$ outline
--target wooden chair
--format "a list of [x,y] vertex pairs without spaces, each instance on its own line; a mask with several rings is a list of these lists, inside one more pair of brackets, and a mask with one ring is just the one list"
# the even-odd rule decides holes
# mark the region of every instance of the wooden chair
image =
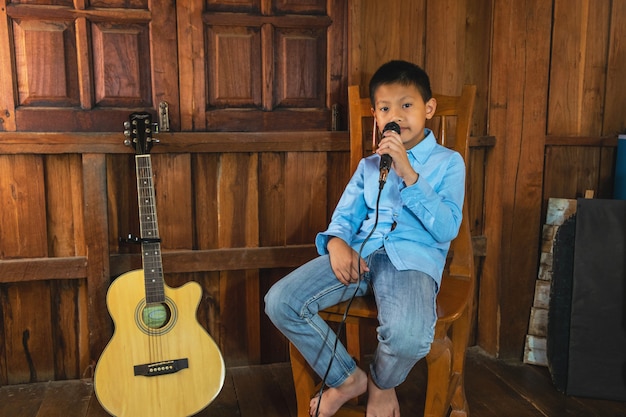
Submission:
[[[474,265],[468,213],[468,195],[467,192],[463,208],[463,217],[458,236],[452,242],[437,301],[438,318],[430,353],[426,356],[428,375],[424,417],[445,417],[451,408],[450,417],[467,417],[469,413],[464,388],[464,373],[465,355],[471,329],[474,288]],[[467,165],[470,123],[476,91],[476,86],[465,85],[460,96],[435,95],[437,106],[435,115],[440,125],[435,132],[440,143],[456,150],[462,155]],[[371,117],[370,98],[360,98],[359,86],[349,86],[350,162],[353,173],[363,155],[363,117]],[[347,350],[360,363],[364,363],[360,345],[360,323],[367,321],[377,322],[377,311],[373,297],[357,297],[351,305],[346,322],[345,333]],[[296,393],[298,417],[308,416],[310,398],[320,388],[315,385],[317,377],[297,350],[290,344],[290,358]],[[340,303],[319,313],[326,321],[341,322],[347,303]],[[364,407],[355,401],[344,405],[336,416],[364,416]],[[449,144],[448,131],[449,117],[454,117],[456,127],[453,144]]]

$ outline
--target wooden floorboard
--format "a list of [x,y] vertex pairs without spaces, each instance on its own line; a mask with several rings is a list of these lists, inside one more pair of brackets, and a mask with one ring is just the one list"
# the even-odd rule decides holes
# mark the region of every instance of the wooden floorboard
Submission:
[[214,401],[206,408],[193,417],[211,417],[234,416],[240,416],[238,398],[234,386],[231,369],[227,369],[223,388],[222,389]]
[[84,417],[86,415],[93,392],[92,385],[78,381],[56,381],[48,383],[40,409],[38,410],[37,417]]
[[17,416],[36,416],[41,406],[47,387],[49,383],[38,383],[35,384],[11,386],[7,386],[0,388],[0,416],[4,417]]
[[[473,348],[469,350],[466,371],[466,391],[472,417],[626,417],[626,402],[622,402],[565,396],[554,388],[547,368],[497,360],[484,355],[479,349]],[[224,387],[212,403],[194,417],[296,417],[294,389],[288,362],[276,364],[229,368],[226,373]],[[109,417],[95,397],[91,380],[59,381],[0,387],[0,417]],[[422,360],[411,373],[406,382],[397,389],[403,417],[421,417],[425,399],[426,367]]]

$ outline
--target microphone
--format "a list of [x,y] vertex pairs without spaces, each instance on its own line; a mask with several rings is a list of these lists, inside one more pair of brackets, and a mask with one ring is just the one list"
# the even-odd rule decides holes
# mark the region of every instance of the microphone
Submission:
[[[379,182],[381,190],[387,179],[388,174],[391,168],[392,160],[391,156],[387,154],[382,154],[380,162],[380,173]],[[387,131],[391,130],[399,134],[401,133],[400,127],[397,123],[392,121],[386,124],[383,130],[383,134]]]

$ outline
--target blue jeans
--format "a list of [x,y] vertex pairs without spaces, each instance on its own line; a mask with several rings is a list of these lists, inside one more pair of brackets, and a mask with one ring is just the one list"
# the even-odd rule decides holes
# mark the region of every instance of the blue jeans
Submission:
[[[436,303],[437,285],[429,275],[416,270],[398,271],[391,263],[382,247],[366,258],[370,269],[359,282],[347,286],[338,281],[332,271],[328,254],[318,257],[300,267],[276,283],[265,296],[265,311],[276,327],[290,340],[320,377],[325,374],[332,355],[336,337],[335,333],[319,315],[318,311],[349,299],[356,290],[359,297],[373,291],[378,309],[378,346],[369,372],[373,381],[381,390],[395,387],[403,382],[414,365],[429,352],[433,338],[436,319]],[[338,343],[326,382],[329,387],[338,387],[356,370],[356,363],[342,344]]]

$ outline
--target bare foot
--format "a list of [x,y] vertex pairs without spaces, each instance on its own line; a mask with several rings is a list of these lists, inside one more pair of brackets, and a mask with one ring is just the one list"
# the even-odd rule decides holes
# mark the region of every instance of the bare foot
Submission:
[[381,389],[374,384],[370,377],[368,379],[368,399],[366,413],[366,417],[400,417],[399,403],[396,394],[395,388],[385,389]]
[[[322,397],[316,396],[311,400],[310,404],[309,415],[315,417],[330,417],[334,415],[341,406],[349,400],[366,392],[368,381],[367,376],[363,370],[358,369],[343,382],[339,387],[333,388],[329,388],[323,392]],[[319,414],[317,414],[318,402],[319,404]]]

